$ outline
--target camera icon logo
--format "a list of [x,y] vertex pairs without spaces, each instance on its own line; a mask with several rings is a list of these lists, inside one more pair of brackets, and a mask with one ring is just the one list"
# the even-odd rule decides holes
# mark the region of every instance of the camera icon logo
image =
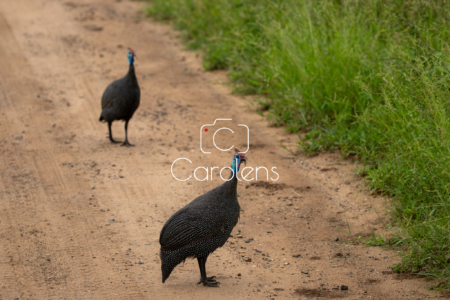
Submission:
[[[209,130],[208,129],[204,127],[210,127],[215,126],[217,121],[232,121],[232,119],[218,118],[220,119],[215,119],[214,123],[212,124],[206,124],[200,127],[200,149],[203,153],[208,154],[212,153],[210,152],[204,151],[203,146],[203,131],[207,132]],[[212,140],[214,145],[218,150],[223,151],[228,151],[234,148],[234,145],[227,149],[223,149],[217,146],[215,139],[217,133],[222,130],[227,130],[233,133],[234,134],[233,130],[227,127],[221,127],[214,132]],[[249,129],[247,125],[243,124],[238,124],[239,127],[245,127],[247,131],[247,146],[245,151],[241,151],[242,153],[246,153],[249,149]]]

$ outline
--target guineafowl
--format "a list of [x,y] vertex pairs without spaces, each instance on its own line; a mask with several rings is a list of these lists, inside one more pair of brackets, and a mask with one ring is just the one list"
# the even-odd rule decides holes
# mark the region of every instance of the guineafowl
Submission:
[[114,81],[108,85],[103,94],[101,103],[102,107],[101,115],[99,121],[106,121],[108,124],[109,134],[109,138],[112,143],[120,143],[113,139],[111,129],[112,122],[116,120],[125,120],[125,140],[122,144],[122,146],[133,146],[128,142],[127,133],[128,123],[131,118],[138,107],[140,102],[140,90],[135,73],[134,63],[135,51],[129,48],[128,56],[129,66],[128,72],[124,77]]
[[207,277],[206,272],[205,265],[208,255],[218,248],[224,245],[238,221],[240,213],[240,208],[237,197],[237,185],[238,181],[237,176],[241,162],[246,162],[245,154],[239,153],[237,149],[231,166],[232,171],[229,180],[195,199],[171,216],[162,228],[159,241],[161,246],[160,251],[162,278],[162,282],[164,283],[175,267],[189,257],[197,257],[201,277],[198,284],[202,283],[206,286],[217,287],[219,283],[215,280],[215,276]]

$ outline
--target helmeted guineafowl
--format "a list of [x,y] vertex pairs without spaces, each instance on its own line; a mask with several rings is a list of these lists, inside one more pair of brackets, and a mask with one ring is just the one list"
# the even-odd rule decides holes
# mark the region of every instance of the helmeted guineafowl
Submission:
[[197,257],[201,275],[199,284],[202,283],[207,286],[217,287],[219,283],[215,280],[215,276],[207,277],[206,274],[205,265],[208,255],[218,248],[224,245],[238,221],[240,213],[240,208],[237,197],[237,186],[238,180],[236,175],[239,170],[241,162],[246,162],[245,155],[236,150],[232,164],[232,171],[229,180],[195,199],[171,216],[162,228],[159,241],[161,246],[160,252],[162,275],[162,282],[164,283],[175,267],[189,257]]
[[128,56],[129,64],[129,68],[128,72],[124,77],[114,81],[108,85],[103,94],[101,103],[102,107],[101,115],[99,120],[108,122],[109,138],[112,143],[119,143],[113,139],[111,129],[111,123],[116,120],[125,120],[125,140],[122,144],[122,146],[133,146],[128,142],[127,133],[128,123],[131,118],[138,107],[140,102],[140,90],[135,73],[134,63],[135,51],[129,48]]

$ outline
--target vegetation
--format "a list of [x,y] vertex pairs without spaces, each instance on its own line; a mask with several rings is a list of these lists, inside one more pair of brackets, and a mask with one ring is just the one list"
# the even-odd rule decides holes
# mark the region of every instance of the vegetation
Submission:
[[269,117],[275,125],[285,125],[291,132],[303,133],[301,145],[308,151],[339,150],[346,156],[355,155],[364,162],[367,181],[376,193],[389,194],[392,198],[394,224],[398,229],[396,235],[388,240],[378,236],[373,241],[405,249],[402,263],[395,267],[398,272],[418,272],[441,278],[443,288],[448,288],[450,281],[450,119],[450,50],[449,46],[450,14],[450,0],[323,0],[150,0],[148,13],[156,19],[169,21],[180,30],[187,45],[193,49],[201,49],[204,54],[204,67],[209,70],[227,69],[239,93],[261,95],[259,105],[269,111]]

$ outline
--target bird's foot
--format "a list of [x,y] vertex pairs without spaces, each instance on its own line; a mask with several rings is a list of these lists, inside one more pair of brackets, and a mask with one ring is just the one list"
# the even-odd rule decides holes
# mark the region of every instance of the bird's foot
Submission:
[[117,141],[111,138],[110,139],[111,143],[120,143],[120,141]]
[[212,277],[201,278],[199,282],[197,284],[203,283],[204,286],[215,287],[219,287],[219,282],[215,280],[216,276],[210,276]]
[[126,147],[135,146],[131,144],[126,140],[120,145],[123,146],[128,146]]

